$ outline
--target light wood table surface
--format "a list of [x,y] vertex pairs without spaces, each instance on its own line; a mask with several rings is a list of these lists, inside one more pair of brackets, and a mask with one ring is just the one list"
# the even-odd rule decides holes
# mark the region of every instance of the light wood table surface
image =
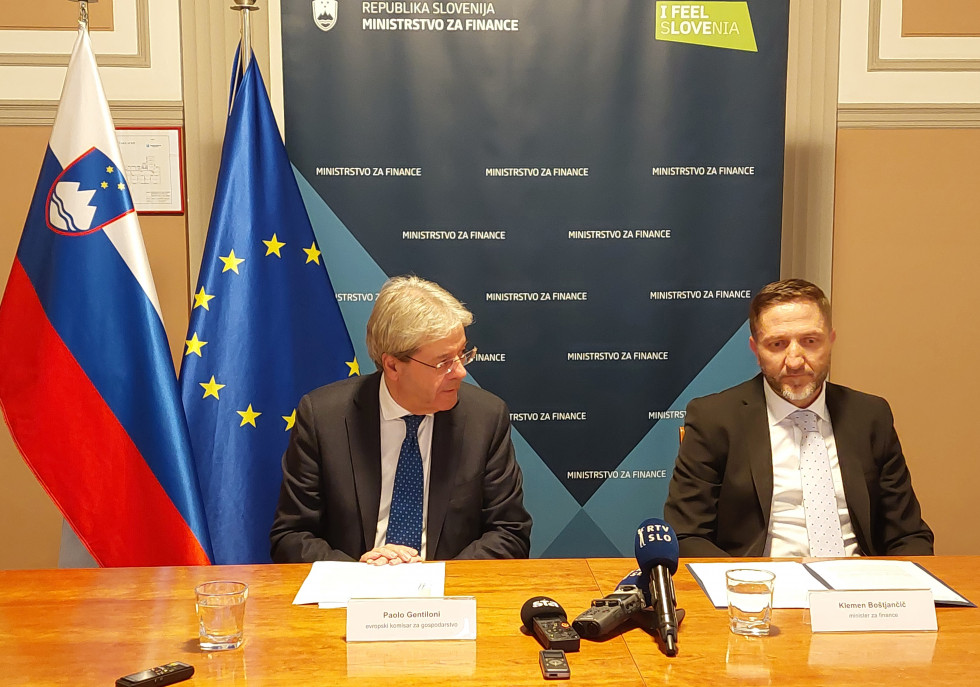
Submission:
[[[526,599],[539,594],[552,597],[564,607],[571,621],[595,599],[609,592],[635,565],[630,559],[575,559],[571,560],[469,561],[447,563],[446,594],[477,597],[477,641],[447,642],[347,643],[344,638],[346,610],[293,606],[290,602],[309,571],[310,565],[281,565],[70,570],[0,571],[0,685],[112,685],[119,676],[177,659],[194,665],[197,673],[186,685],[324,685],[389,682],[405,685],[543,685],[537,662],[538,642],[521,633],[519,611]],[[569,654],[573,684],[592,685],[814,685],[970,685],[980,683],[980,608],[938,608],[939,633],[812,635],[800,609],[774,611],[774,635],[764,638],[735,637],[728,631],[726,611],[712,607],[682,563],[675,578],[679,604],[688,612],[680,631],[678,656],[667,658],[651,636],[634,627],[600,642],[582,642],[582,651]],[[230,578],[250,584],[244,645],[236,650],[209,653],[198,650],[193,588],[202,581]],[[973,602],[980,600],[980,556],[915,559]]]
[[[574,617],[600,594],[586,559],[571,560],[465,561],[447,563],[446,594],[477,597],[477,641],[352,643],[345,642],[346,610],[291,605],[311,565],[277,565],[63,570],[0,571],[0,685],[111,685],[122,675],[176,660],[195,666],[195,677],[180,685],[327,685],[388,683],[402,685],[542,685],[538,661],[539,642],[521,632],[520,610],[526,599],[540,594],[554,598]],[[245,641],[239,650],[200,652],[193,590],[198,583],[217,579],[238,580],[250,585],[245,618]],[[586,652],[569,654],[574,683],[586,685],[643,685],[623,639],[585,646]]]
[[[804,609],[774,609],[771,635],[763,638],[735,636],[728,629],[727,609],[715,609],[683,564],[700,559],[682,559],[674,580],[678,604],[687,613],[680,626],[677,657],[667,658],[650,635],[636,628],[621,634],[647,685],[711,685],[730,684],[751,685],[897,687],[901,685],[928,686],[980,685],[980,608],[937,607],[938,633],[811,633],[807,613]],[[910,557],[971,601],[980,604],[980,556]],[[629,561],[618,559],[593,559],[588,562],[603,593],[610,592],[628,571]],[[744,559],[751,568],[751,559]]]

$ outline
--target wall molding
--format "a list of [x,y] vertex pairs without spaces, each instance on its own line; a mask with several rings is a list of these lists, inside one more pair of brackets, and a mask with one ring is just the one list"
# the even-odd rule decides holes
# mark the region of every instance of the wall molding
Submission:
[[861,103],[838,105],[838,129],[930,128],[980,128],[980,104],[968,103],[950,104]]
[[868,59],[867,68],[869,72],[892,71],[930,71],[945,72],[980,71],[980,59],[933,59],[883,58],[880,54],[881,32],[882,0],[869,0],[869,13]]
[[[116,67],[147,68],[151,66],[150,49],[149,0],[135,0],[136,24],[135,28],[137,45],[135,54],[128,55],[122,54],[96,54],[97,60],[100,67]],[[35,67],[53,66],[66,67],[71,54],[29,53],[0,53],[0,66],[28,66]]]
[[839,44],[842,0],[790,0],[786,106],[786,124],[780,273],[782,277],[800,277],[818,284],[829,294],[831,293],[838,92]]
[[[125,101],[117,100],[108,102],[115,126],[184,126],[184,105],[179,101]],[[49,126],[53,124],[59,101],[55,100],[0,100],[0,126]]]

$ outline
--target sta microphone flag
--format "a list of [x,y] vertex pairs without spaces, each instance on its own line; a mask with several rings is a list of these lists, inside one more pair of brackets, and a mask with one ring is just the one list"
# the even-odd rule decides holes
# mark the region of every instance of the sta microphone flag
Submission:
[[281,461],[295,418],[295,408],[303,394],[319,386],[359,373],[353,349],[255,59],[251,59],[243,75],[232,77],[232,104],[226,127],[214,203],[181,366],[180,387],[192,439],[216,564],[270,562],[269,536],[282,479]]
[[81,27],[71,56],[61,98],[25,226],[0,307],[0,404],[20,453],[94,559],[103,566],[208,564],[210,544],[186,423],[178,395],[177,380],[133,202],[121,168],[122,159],[87,31]]

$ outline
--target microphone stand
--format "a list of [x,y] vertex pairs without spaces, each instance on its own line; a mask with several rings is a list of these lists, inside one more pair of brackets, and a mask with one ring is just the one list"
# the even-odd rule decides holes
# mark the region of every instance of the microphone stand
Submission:
[[[668,647],[658,628],[658,617],[656,612],[652,607],[648,607],[640,612],[634,619],[637,626],[644,630],[654,638],[663,653],[668,656],[675,656],[678,651],[676,643],[672,647]],[[681,608],[676,608],[676,614],[678,629],[686,614],[685,610]]]

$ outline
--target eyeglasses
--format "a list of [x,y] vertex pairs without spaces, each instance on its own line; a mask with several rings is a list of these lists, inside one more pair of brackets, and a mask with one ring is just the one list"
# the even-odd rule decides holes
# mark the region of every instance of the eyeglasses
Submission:
[[457,363],[464,367],[474,361],[477,353],[477,347],[472,348],[451,359],[443,361],[437,364],[429,364],[409,356],[407,358],[423,365],[440,371],[445,375],[449,375],[456,366]]

